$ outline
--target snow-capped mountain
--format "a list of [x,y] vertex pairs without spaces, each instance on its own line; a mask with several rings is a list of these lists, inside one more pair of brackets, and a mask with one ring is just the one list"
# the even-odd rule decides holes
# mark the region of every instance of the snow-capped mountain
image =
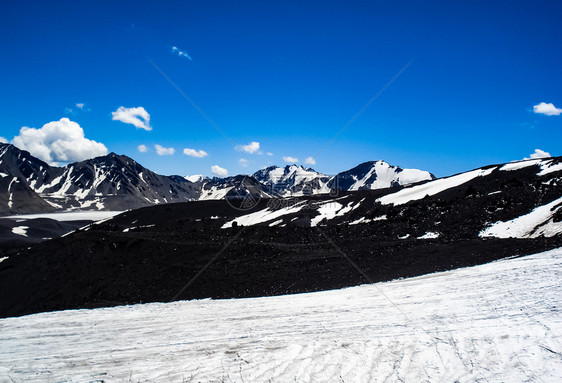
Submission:
[[22,151],[11,145],[0,144],[0,214],[10,212],[17,214],[25,213],[48,212],[53,211],[56,209],[43,199],[29,186],[44,182],[53,179],[54,173],[49,165],[42,161],[30,155],[28,152]]
[[221,199],[238,200],[243,200],[247,199],[252,200],[257,200],[263,198],[272,198],[271,194],[267,193],[259,182],[250,176],[240,175],[232,176],[233,177],[207,179],[203,181],[198,199],[199,200],[217,200]]
[[391,166],[382,161],[364,163],[350,170],[331,177],[302,166],[290,165],[283,167],[272,166],[258,171],[252,175],[244,175],[222,178],[215,177],[211,179],[200,175],[182,177],[159,175],[145,168],[129,157],[113,153],[60,167],[52,166],[9,144],[0,144],[0,215],[44,212],[73,209],[110,210],[123,210],[158,204],[199,200],[231,199],[246,202],[260,198],[299,196],[325,194],[335,191],[374,189],[399,186],[432,179],[432,175],[428,172]]
[[252,175],[255,179],[263,185],[267,192],[273,195],[282,197],[291,196],[297,196],[329,193],[330,189],[328,186],[331,178],[310,168],[306,168],[302,166],[292,165],[288,165],[284,167],[271,166],[260,170]]
[[146,205],[193,200],[198,196],[198,185],[190,182],[178,176],[161,176],[145,168],[130,158],[110,153],[109,155],[71,164],[61,168],[63,172],[50,182],[35,187],[36,191],[51,203],[56,204],[62,201],[61,207],[69,206],[83,208],[95,205],[97,209],[121,210]]
[[429,172],[415,169],[403,169],[399,167],[390,165],[384,161],[370,161],[361,164],[347,171],[340,173],[331,179],[328,187],[351,191],[358,190],[370,190],[387,188],[406,185],[435,179],[435,176]]
[[381,189],[406,185],[436,179],[430,172],[414,169],[404,169],[389,164],[384,161],[369,161],[331,177],[302,166],[290,165],[283,167],[272,166],[261,170],[253,174],[253,177],[263,184],[267,191],[274,195],[282,197],[311,195],[316,194],[325,194],[340,190],[348,191]]
[[190,175],[183,177],[188,181],[194,183],[206,181],[210,180],[209,179],[209,178],[203,175]]
[[[197,199],[201,187],[200,183],[194,183],[178,176],[161,176],[145,168],[129,157],[117,155],[114,153],[61,167],[51,166],[12,145],[0,144],[0,171],[2,175],[0,194],[0,213],[23,213],[46,212],[56,209],[73,209],[122,210],[155,204],[173,202],[182,202]],[[14,193],[14,188],[18,188],[18,193]],[[9,183],[7,187],[2,184]]]

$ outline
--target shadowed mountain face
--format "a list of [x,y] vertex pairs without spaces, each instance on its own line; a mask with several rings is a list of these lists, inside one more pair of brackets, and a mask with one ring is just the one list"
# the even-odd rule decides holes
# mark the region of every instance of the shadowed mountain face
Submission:
[[310,169],[292,165],[283,168],[271,167],[261,170],[250,176],[243,175],[221,178],[166,176],[159,175],[145,168],[131,158],[114,154],[70,164],[63,167],[51,166],[10,144],[0,144],[0,215],[44,212],[73,209],[88,210],[124,210],[165,203],[228,198],[237,199],[309,195],[328,193],[332,190],[358,190],[383,188],[432,179],[428,172],[393,167],[381,161],[365,163],[354,169],[342,173],[342,187],[338,181],[340,175],[329,177]]
[[[186,201],[196,199],[201,185],[186,180],[181,177],[170,177],[158,175],[142,166],[130,158],[113,154],[59,167],[51,166],[35,158],[25,151],[21,151],[12,145],[1,145],[0,150],[0,172],[4,174],[3,179],[15,180],[33,191],[35,198],[42,199],[49,208],[42,211],[71,209],[122,210],[160,203]],[[8,208],[0,212],[4,214],[37,212],[41,209],[18,211]]]
[[404,187],[340,192],[336,197],[329,194],[286,198],[254,198],[253,203],[239,208],[229,200],[210,200],[152,206],[126,212],[102,223],[91,225],[62,238],[46,241],[30,248],[3,254],[8,257],[0,263],[0,289],[6,296],[0,303],[0,315],[8,316],[60,309],[210,297],[221,298],[272,295],[329,289],[416,275],[487,262],[504,257],[535,253],[542,250],[562,246],[562,164],[561,157],[489,166],[449,177]]

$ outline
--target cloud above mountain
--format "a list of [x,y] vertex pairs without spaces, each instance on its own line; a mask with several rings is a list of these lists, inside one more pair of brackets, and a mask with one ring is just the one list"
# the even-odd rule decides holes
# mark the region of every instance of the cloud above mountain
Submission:
[[198,158],[202,158],[209,155],[208,154],[208,153],[202,150],[198,150],[189,148],[185,148],[183,151],[184,154],[191,157]]
[[305,163],[311,165],[315,165],[316,163],[315,159],[312,157],[308,157],[305,159]]
[[175,149],[172,147],[167,148],[162,146],[158,144],[154,145],[157,154],[161,156],[172,155],[175,153]]
[[534,153],[531,154],[529,158],[524,158],[527,159],[535,159],[546,158],[551,157],[551,154],[547,152],[540,149],[535,149]]
[[259,151],[260,147],[260,143],[258,142],[252,141],[252,142],[246,145],[239,145],[237,146],[237,150],[251,154],[253,154]]
[[151,131],[153,129],[150,125],[150,115],[142,106],[136,107],[128,108],[121,106],[114,112],[112,112],[112,120],[119,121],[125,123],[134,125],[136,128],[143,129],[147,131]]
[[217,165],[213,165],[211,168],[212,173],[217,176],[221,177],[225,177],[228,176],[228,170]]
[[109,152],[104,144],[85,138],[84,129],[77,123],[72,121],[67,118],[61,118],[60,120],[49,122],[39,129],[26,127],[22,127],[18,136],[14,137],[12,143],[20,149],[29,151],[33,155],[50,164],[61,162],[70,162],[81,161],[90,158],[105,155]]
[[0,143],[6,143],[8,142],[6,138],[0,136]]
[[298,162],[298,158],[290,156],[284,156],[283,159],[286,163],[296,163]]
[[139,152],[144,153],[148,151],[148,147],[146,145],[142,144],[138,146],[137,149]]

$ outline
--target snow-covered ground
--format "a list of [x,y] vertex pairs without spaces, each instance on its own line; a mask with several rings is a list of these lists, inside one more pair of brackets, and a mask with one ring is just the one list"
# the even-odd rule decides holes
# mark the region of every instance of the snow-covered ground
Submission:
[[69,382],[73,381],[164,382],[531,382],[561,382],[562,373],[562,248],[549,252],[414,278],[332,291],[286,296],[249,299],[186,301],[164,304],[150,304],[101,309],[54,312],[0,320],[0,381]]

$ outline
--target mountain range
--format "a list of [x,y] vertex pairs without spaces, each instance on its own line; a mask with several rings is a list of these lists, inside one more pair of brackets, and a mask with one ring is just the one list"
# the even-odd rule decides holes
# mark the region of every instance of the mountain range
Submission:
[[[400,185],[411,177],[408,170],[399,171],[382,162],[361,165],[341,176],[342,189],[331,189],[331,177],[318,176],[311,170],[294,166],[264,169],[253,176],[237,176],[225,179],[201,179],[199,188],[183,188],[181,192],[195,191],[194,200],[180,203],[155,203],[144,200],[147,206],[122,213],[94,224],[76,222],[73,233],[60,237],[49,234],[45,226],[51,225],[50,232],[70,231],[68,227],[57,227],[57,218],[24,219],[20,217],[0,219],[0,241],[3,234],[7,243],[5,249],[0,248],[0,290],[5,294],[0,303],[0,317],[54,310],[201,298],[255,297],[332,289],[419,275],[489,262],[501,258],[525,255],[562,246],[562,156],[490,165],[447,177]],[[109,161],[107,174],[116,177],[124,171],[113,162],[119,160],[154,183],[161,182],[158,196],[170,200],[167,181],[194,186],[182,177],[160,179],[126,158],[111,155],[79,164],[97,169],[104,159]],[[38,163],[34,165],[40,175],[33,176],[22,166],[22,178],[3,176],[12,184],[8,190],[16,194],[15,188],[29,189],[38,196],[37,203],[50,201],[27,185],[44,178],[47,185],[66,183],[55,180],[63,174],[71,174],[79,168],[76,163],[57,171],[53,179],[44,164]],[[294,187],[302,195],[292,198],[273,198],[284,183]],[[118,193],[129,187],[121,178],[99,177]],[[313,180],[313,190],[330,191],[326,193],[308,193],[297,178]],[[76,183],[92,184],[83,175],[61,190],[77,192]],[[18,239],[36,239],[40,243],[13,245]],[[390,188],[369,189],[379,181]],[[244,204],[248,197],[262,195],[249,205]],[[229,200],[229,192],[238,197]]]
[[266,198],[322,194],[342,190],[367,190],[401,186],[436,178],[430,172],[392,166],[383,161],[372,161],[363,163],[354,168],[332,176],[327,176],[312,169],[294,165],[282,167],[272,166],[258,171],[251,175],[239,175],[225,178],[196,176],[165,176],[154,173],[129,157],[112,153],[108,155],[66,165],[62,167],[52,166],[10,144],[0,144],[0,215],[39,213],[67,210],[124,210],[165,203],[223,199]]

